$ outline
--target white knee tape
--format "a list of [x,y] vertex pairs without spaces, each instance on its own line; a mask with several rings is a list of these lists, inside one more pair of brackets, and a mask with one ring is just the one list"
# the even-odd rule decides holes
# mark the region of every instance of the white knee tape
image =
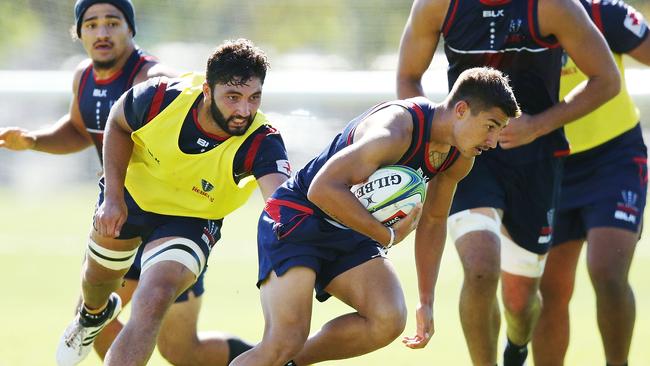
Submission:
[[117,251],[104,248],[91,239],[90,239],[88,244],[87,253],[93,260],[103,267],[113,270],[122,270],[130,268],[134,261],[138,249],[136,248],[132,250],[124,251]]
[[141,262],[141,273],[143,273],[153,265],[165,261],[174,261],[183,265],[189,269],[198,277],[205,266],[206,258],[199,246],[191,240],[184,238],[173,238],[154,248],[145,252],[142,257]]
[[542,276],[547,258],[547,254],[541,255],[527,250],[521,247],[503,234],[501,237],[501,267],[502,271],[521,276],[533,278],[538,278]]
[[461,211],[450,216],[447,221],[448,223],[448,233],[452,240],[455,241],[462,236],[470,232],[477,231],[489,231],[494,233],[498,236],[500,236],[501,219],[494,208],[492,213],[494,217],[490,217],[480,213],[473,212],[469,210]]

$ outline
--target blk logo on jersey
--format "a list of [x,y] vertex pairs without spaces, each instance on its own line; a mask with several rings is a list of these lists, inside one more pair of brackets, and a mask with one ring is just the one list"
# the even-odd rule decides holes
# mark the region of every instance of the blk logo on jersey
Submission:
[[107,97],[107,90],[105,89],[93,89],[93,97],[98,97],[103,98]]
[[637,208],[638,195],[637,193],[629,190],[625,190],[621,191],[622,202],[618,202],[614,215],[615,219],[624,221],[629,223],[636,224],[638,219],[639,211],[638,206]]
[[502,9],[500,10],[484,10],[482,14],[483,18],[491,18],[504,17],[505,15],[504,10]]

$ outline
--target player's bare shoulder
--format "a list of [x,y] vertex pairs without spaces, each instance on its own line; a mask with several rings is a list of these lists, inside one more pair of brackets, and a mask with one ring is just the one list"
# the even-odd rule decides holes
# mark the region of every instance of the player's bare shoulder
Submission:
[[74,95],[75,94],[76,95],[83,76],[86,71],[89,67],[92,67],[92,60],[88,58],[83,60],[76,66],[76,67],[73,73],[73,86],[72,84],[73,90],[72,89]]

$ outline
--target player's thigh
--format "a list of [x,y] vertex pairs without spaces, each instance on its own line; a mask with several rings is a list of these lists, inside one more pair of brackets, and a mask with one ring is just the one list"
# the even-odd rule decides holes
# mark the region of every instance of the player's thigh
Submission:
[[383,257],[376,257],[344,272],[333,279],[325,289],[329,293],[355,309],[362,315],[389,314],[399,315],[406,312],[403,290],[400,284],[393,265],[389,260]]
[[583,240],[574,240],[558,244],[553,245],[548,254],[540,287],[543,298],[560,296],[569,300],[573,291],[577,265],[583,244]]
[[306,338],[309,331],[313,302],[313,294],[316,275],[313,269],[300,266],[291,268],[281,276],[277,276],[274,270],[261,285],[260,292],[262,307],[266,323],[265,333],[275,336],[286,335],[290,337],[297,336]]
[[622,276],[626,277],[633,257],[638,239],[638,233],[624,229],[612,227],[597,227],[589,230],[587,238],[588,243],[587,248],[587,262],[589,271],[592,276],[608,278],[613,276],[616,277]]

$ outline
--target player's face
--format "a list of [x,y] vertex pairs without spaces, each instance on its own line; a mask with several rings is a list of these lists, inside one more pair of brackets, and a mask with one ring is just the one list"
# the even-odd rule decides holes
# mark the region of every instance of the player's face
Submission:
[[468,107],[457,125],[456,138],[456,145],[464,156],[470,157],[480,155],[482,152],[496,147],[498,142],[500,132],[504,129],[509,120],[506,114],[498,108],[494,107],[486,111],[482,111],[475,115],[472,114]]
[[245,134],[252,123],[261,103],[262,85],[260,78],[252,78],[246,82],[239,85],[216,84],[213,91],[210,107],[211,116],[220,128],[225,132],[233,136],[239,136]]
[[132,34],[127,22],[123,14],[119,9],[112,5],[107,3],[98,3],[89,7],[84,14],[80,31],[82,44],[88,55],[92,59],[95,69],[110,69],[121,59],[128,56],[129,47],[132,43]]

